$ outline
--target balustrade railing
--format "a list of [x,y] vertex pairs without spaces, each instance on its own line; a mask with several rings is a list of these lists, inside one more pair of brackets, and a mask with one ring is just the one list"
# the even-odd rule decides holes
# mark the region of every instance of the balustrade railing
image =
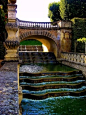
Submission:
[[27,28],[31,29],[29,28],[34,29],[58,29],[59,25],[58,27],[57,21],[56,23],[54,22],[55,23],[51,22],[36,22],[24,21],[17,19],[16,18],[16,22],[19,27],[26,28]]
[[86,64],[86,54],[80,53],[61,53],[61,57],[65,60],[71,62],[73,62],[79,64]]

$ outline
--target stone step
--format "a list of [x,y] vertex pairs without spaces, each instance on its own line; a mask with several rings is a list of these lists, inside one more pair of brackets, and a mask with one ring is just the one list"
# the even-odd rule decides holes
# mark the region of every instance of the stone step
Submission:
[[64,88],[52,89],[47,89],[36,91],[24,90],[22,90],[22,93],[32,94],[36,94],[34,95],[38,94],[41,95],[39,94],[43,94],[51,92],[62,92],[67,91],[74,92],[78,91],[78,92],[82,91],[86,89],[86,85],[84,86],[83,86],[80,88],[74,88],[76,89],[70,88]]
[[20,78],[19,82],[20,80],[20,84],[21,82],[32,83],[39,83],[46,82],[59,81],[67,81],[67,82],[79,80],[85,80],[85,78],[86,77],[82,76],[68,77],[64,78],[66,77],[47,77],[46,75],[46,78],[41,78],[39,77],[38,79],[34,78],[36,79],[29,77],[31,78]]
[[81,71],[75,70],[77,71],[65,72],[54,71],[52,72],[53,71],[45,72],[33,73],[25,72],[21,72],[20,71],[19,76],[32,76],[36,77],[40,76],[41,79],[41,75],[43,78],[43,76],[47,77],[45,76],[49,77],[51,76],[52,77],[56,77],[54,76],[59,77],[72,77],[79,76],[83,76]]
[[84,90],[82,91],[70,92],[70,91],[56,92],[48,92],[50,93],[40,94],[41,95],[37,94],[36,95],[34,94],[29,94],[23,93],[23,98],[33,99],[37,100],[35,99],[39,100],[44,99],[51,97],[65,96],[69,96],[67,95],[72,96],[81,96],[86,95],[86,90]]
[[37,91],[47,89],[51,89],[64,88],[78,88],[82,87],[85,83],[83,82],[79,82],[81,83],[73,84],[67,84],[69,83],[65,84],[64,83],[62,84],[48,84],[36,86],[26,85],[19,85],[22,87],[23,91],[24,89],[32,91],[30,90],[35,91]]

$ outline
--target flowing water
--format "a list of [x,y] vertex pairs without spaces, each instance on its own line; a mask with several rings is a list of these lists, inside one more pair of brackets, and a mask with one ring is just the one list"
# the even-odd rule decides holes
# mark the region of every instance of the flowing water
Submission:
[[75,69],[61,64],[28,64],[26,65],[21,65],[20,68],[20,85],[22,88],[23,95],[24,97],[21,104],[23,111],[22,115],[86,115],[86,86],[84,76],[83,76],[81,71]]
[[25,72],[32,73],[45,72],[51,72],[49,71],[54,72],[56,71],[57,73],[57,71],[60,72],[58,71],[65,72],[69,71],[67,72],[77,70],[68,66],[66,66],[62,64],[58,64],[60,63],[56,64],[33,64],[21,65],[20,70],[20,72]]

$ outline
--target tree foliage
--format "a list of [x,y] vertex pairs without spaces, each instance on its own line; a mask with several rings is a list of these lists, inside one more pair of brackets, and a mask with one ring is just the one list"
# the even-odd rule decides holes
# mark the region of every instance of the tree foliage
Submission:
[[49,6],[48,10],[49,8],[49,12],[48,16],[52,22],[53,21],[54,21],[62,19],[64,20],[71,19],[75,17],[82,18],[86,18],[86,0],[60,0],[59,4],[57,1],[57,5],[55,1],[55,3],[50,3]]
[[74,18],[70,21],[72,21],[72,34],[73,32],[72,36],[73,40],[72,38],[72,48],[71,46],[72,51],[74,51],[74,47],[75,41],[77,45],[76,50],[78,52],[84,52],[85,47],[84,49],[85,45],[85,43],[83,42],[77,42],[77,39],[85,37],[86,39],[86,19],[84,18]]
[[48,17],[50,18],[51,22],[55,22],[56,21],[61,20],[60,12],[59,9],[60,3],[58,2],[52,2],[54,3],[50,3],[48,9],[49,10],[48,13]]
[[63,20],[67,20],[68,16],[68,7],[67,0],[60,0],[60,15]]
[[5,40],[7,36],[7,32],[6,31],[5,26],[7,19],[7,6],[8,0],[0,0],[0,59],[4,59],[5,51],[5,47],[4,49],[3,43]]
[[82,38],[77,39],[78,42],[86,42],[86,38],[84,37]]
[[5,36],[6,30],[5,29],[5,25],[7,21],[7,6],[8,0],[0,0],[0,40],[5,40]]
[[78,43],[79,42],[85,43],[85,55],[86,53],[86,38],[85,37],[77,39]]
[[7,8],[8,0],[0,0],[0,5],[3,5],[3,9],[5,13],[7,12]]
[[86,18],[86,0],[67,0],[67,1],[69,5],[69,19],[76,17],[82,18]]

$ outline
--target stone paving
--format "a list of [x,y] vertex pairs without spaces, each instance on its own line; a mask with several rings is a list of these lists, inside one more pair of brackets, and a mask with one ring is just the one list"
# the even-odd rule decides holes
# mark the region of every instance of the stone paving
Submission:
[[19,114],[19,110],[18,97],[18,84],[17,71],[17,67],[18,63],[16,62],[5,62],[5,63],[2,67],[1,69],[0,67],[0,115],[17,115]]

